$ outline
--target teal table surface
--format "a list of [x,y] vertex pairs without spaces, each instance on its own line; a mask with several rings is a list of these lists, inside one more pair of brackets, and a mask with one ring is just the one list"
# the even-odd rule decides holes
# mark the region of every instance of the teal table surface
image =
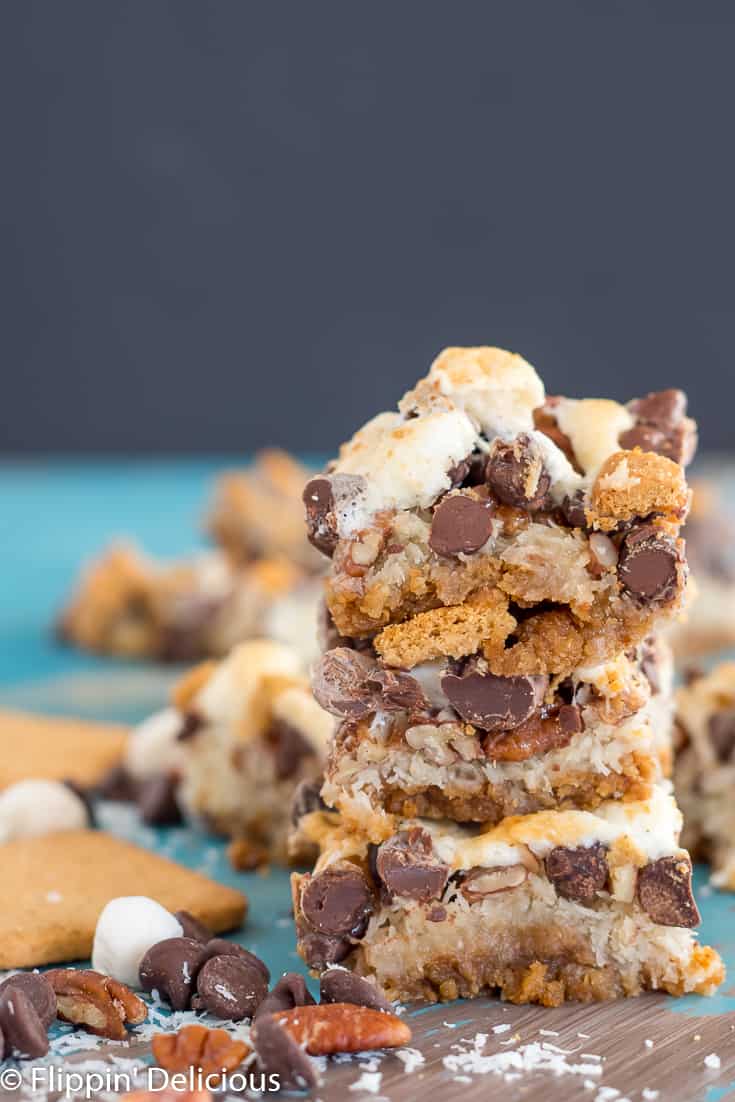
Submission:
[[[156,555],[177,556],[204,547],[200,518],[216,472],[242,464],[242,458],[222,457],[203,460],[63,463],[51,460],[0,464],[0,706],[82,714],[102,720],[136,721],[163,702],[176,671],[92,657],[60,646],[52,637],[52,622],[82,562],[116,536],[130,536]],[[530,1039],[545,1028],[561,1036],[571,1021],[601,1054],[611,1044],[604,1083],[616,1093],[598,1098],[645,1098],[641,1091],[661,1088],[660,1098],[722,1098],[735,1096],[735,993],[730,979],[714,999],[650,997],[608,1007],[562,1008],[558,1011],[506,1007],[492,999],[410,1011],[427,1051],[467,1035],[508,1020]],[[140,833],[138,824],[122,815],[113,828],[245,891],[250,898],[250,916],[238,939],[265,959],[274,975],[300,966],[294,950],[287,872],[275,870],[268,875],[233,873],[218,841],[184,829]],[[514,1083],[480,1075],[463,1082],[429,1061],[431,1070],[405,1075],[401,1066],[383,1077],[380,1097],[405,1098],[423,1095],[434,1081],[444,1097],[484,1097],[491,1088],[501,1090],[505,1099],[539,1096]],[[696,879],[703,919],[700,938],[719,949],[735,979],[735,896],[710,890],[705,868],[697,868]],[[549,1097],[597,1099],[603,1080],[585,1087],[580,1077],[549,1075]],[[632,1083],[633,1047],[638,1054],[644,1035],[685,1037],[656,1062],[650,1052]],[[318,1094],[321,1099],[345,1097],[344,1090],[357,1077],[340,1066]],[[702,1056],[717,1050],[722,1064],[716,1069],[704,1065]],[[368,1087],[349,1097],[369,1096]]]

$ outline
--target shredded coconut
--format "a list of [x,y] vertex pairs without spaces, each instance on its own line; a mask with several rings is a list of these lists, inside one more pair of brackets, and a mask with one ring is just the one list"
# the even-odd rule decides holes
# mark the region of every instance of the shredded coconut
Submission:
[[350,1091],[364,1091],[375,1095],[379,1091],[383,1075],[379,1072],[364,1072],[349,1088]]

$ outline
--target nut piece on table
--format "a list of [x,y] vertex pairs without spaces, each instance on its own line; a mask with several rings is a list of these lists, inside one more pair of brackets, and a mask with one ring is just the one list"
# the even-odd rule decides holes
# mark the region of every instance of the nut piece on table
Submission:
[[203,1025],[194,1024],[183,1027],[177,1034],[156,1034],[152,1040],[152,1051],[158,1066],[171,1073],[185,1072],[192,1068],[200,1069],[204,1076],[217,1076],[232,1071],[239,1066],[251,1050],[245,1042],[234,1038],[223,1029],[209,1029]]
[[275,1020],[284,1028],[291,1038],[311,1055],[317,1056],[386,1048],[398,1047],[409,1043],[412,1035],[411,1030],[407,1023],[395,1015],[384,1011],[345,1003],[329,1003],[302,1007],[273,1015]]
[[92,970],[54,969],[44,973],[56,993],[58,1017],[96,1035],[122,1041],[128,1037],[126,1026],[141,1024],[147,1016],[147,1005],[125,985],[116,980]]

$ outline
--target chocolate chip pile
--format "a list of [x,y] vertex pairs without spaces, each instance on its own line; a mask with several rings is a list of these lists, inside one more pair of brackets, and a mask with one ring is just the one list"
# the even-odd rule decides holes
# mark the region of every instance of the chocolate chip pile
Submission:
[[[313,670],[313,695],[339,721],[320,794],[300,792],[294,810],[297,828],[320,846],[313,873],[295,878],[295,910],[300,953],[315,970],[337,962],[376,979],[392,996],[446,998],[497,988],[514,1001],[562,1002],[565,998],[603,998],[652,986],[683,990],[712,988],[720,969],[716,955],[685,939],[682,958],[670,970],[652,965],[661,926],[689,929],[698,923],[689,856],[679,845],[680,818],[668,792],[670,661],[662,629],[682,604],[688,574],[681,532],[690,497],[684,472],[697,444],[684,393],[670,388],[627,403],[547,397],[535,370],[518,356],[493,348],[449,348],[397,407],[368,421],[303,493],[310,542],[331,561],[325,584],[324,654]],[[639,956],[632,964],[621,948],[626,921],[638,929]]]

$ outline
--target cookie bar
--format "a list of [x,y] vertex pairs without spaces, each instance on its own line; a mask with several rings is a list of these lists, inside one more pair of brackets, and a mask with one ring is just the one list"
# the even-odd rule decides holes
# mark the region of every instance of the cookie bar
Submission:
[[63,640],[95,652],[128,657],[183,662],[226,654],[234,644],[252,636],[275,634],[301,649],[305,663],[314,656],[314,631],[306,626],[314,621],[318,597],[317,585],[304,577],[303,571],[283,558],[263,559],[238,569],[220,551],[170,563],[158,562],[130,545],[114,545],[88,566],[58,623],[58,634]]
[[239,645],[220,664],[208,663],[189,672],[174,692],[174,709],[178,718],[177,753],[172,765],[179,777],[177,798],[187,816],[239,841],[240,863],[246,862],[248,846],[254,863],[267,859],[286,862],[291,803],[298,784],[315,782],[321,775],[327,742],[333,727],[332,718],[317,705],[302,674],[299,655],[292,649],[268,640],[253,640]]
[[685,840],[695,854],[711,863],[713,872],[712,880],[716,886],[735,891],[735,744],[735,662],[719,664],[710,674],[697,676],[677,691],[676,702],[677,747],[675,763],[675,782],[677,796],[685,816]]
[[691,859],[677,842],[682,819],[670,795],[661,788],[643,803],[604,803],[595,811],[550,811],[508,818],[493,828],[468,829],[453,823],[416,819],[400,821],[379,844],[344,828],[334,814],[313,812],[306,825],[322,851],[312,874],[292,876],[299,953],[317,971],[334,962],[375,980],[390,998],[452,999],[496,992],[512,1002],[558,1005],[568,1000],[594,1001],[651,990],[710,994],[723,978],[723,965],[715,950],[698,945],[692,932],[700,919],[691,891]]
[[460,677],[446,660],[423,663],[408,673],[385,668],[372,656],[342,647],[327,653],[314,669],[312,684],[319,703],[341,719],[328,755],[322,799],[365,829],[382,814],[496,822],[504,817],[557,807],[590,809],[611,798],[644,799],[670,768],[671,696],[672,664],[666,643],[651,639],[631,653],[599,666],[580,669],[561,681],[542,676],[499,678],[488,674],[481,658]]
[[539,375],[519,356],[493,348],[450,348],[441,353],[424,379],[402,399],[397,412],[380,413],[343,446],[336,461],[307,485],[304,494],[310,540],[332,560],[326,586],[326,601],[337,632],[345,638],[371,639],[387,665],[408,668],[442,655],[458,659],[482,652],[494,675],[545,674],[568,676],[579,666],[596,665],[645,639],[654,625],[680,611],[687,572],[679,530],[687,515],[690,495],[683,468],[694,452],[696,434],[681,391],[664,391],[621,405],[613,401],[546,398]]
[[321,570],[321,558],[306,540],[303,523],[302,492],[312,473],[283,450],[267,449],[257,454],[250,469],[226,473],[218,480],[205,523],[209,534],[234,562],[246,563],[255,559],[282,556],[306,570],[316,572]]
[[730,511],[712,482],[698,481],[693,484],[693,503],[683,532],[686,542],[687,558],[693,574],[693,593],[682,622],[673,624],[670,638],[677,658],[682,661],[735,645],[735,515]]

